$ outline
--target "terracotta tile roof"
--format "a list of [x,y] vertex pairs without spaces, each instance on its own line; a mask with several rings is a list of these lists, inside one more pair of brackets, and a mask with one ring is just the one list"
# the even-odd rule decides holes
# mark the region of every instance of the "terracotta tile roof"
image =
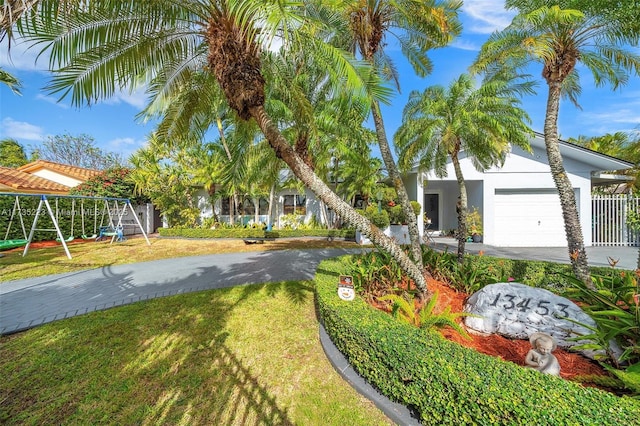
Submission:
[[62,164],[44,160],[38,160],[22,166],[16,169],[30,174],[31,173],[43,169],[47,169],[73,178],[84,181],[100,173],[100,171],[70,165]]
[[0,166],[0,188],[3,186],[11,188],[14,192],[44,193],[67,194],[70,188],[64,185],[15,169]]

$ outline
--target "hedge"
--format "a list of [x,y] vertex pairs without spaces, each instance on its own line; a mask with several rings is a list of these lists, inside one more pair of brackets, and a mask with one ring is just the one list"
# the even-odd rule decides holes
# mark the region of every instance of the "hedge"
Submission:
[[351,229],[297,229],[299,230],[288,229],[268,231],[257,228],[228,228],[214,229],[192,228],[158,228],[159,236],[170,237],[201,238],[277,238],[300,237],[319,237],[334,238],[355,239],[355,231]]
[[[73,204],[72,200],[67,198],[61,198],[56,202],[53,195],[49,202],[55,216],[56,213],[56,204],[58,213],[57,222],[65,239],[72,235],[77,238],[82,235],[82,220],[79,203]],[[25,231],[28,236],[32,227],[40,198],[36,196],[22,197],[20,199],[20,205]],[[1,239],[5,238],[15,203],[15,196],[0,196],[0,227]],[[93,234],[94,219],[97,227],[101,221],[108,223],[108,218],[104,218],[99,214],[95,216],[90,214],[93,207],[93,202],[85,214],[85,224],[84,229],[87,234]],[[20,217],[16,214],[13,219],[9,233],[6,239],[24,239]],[[55,229],[47,208],[43,206],[38,219],[37,229]],[[56,232],[48,231],[35,231],[33,241],[52,240],[58,237]],[[73,230],[72,226],[72,217],[73,219]]]
[[[486,270],[493,272],[501,272],[501,276],[507,276],[518,282],[526,284],[533,287],[539,287],[554,291],[562,290],[573,285],[569,278],[574,276],[571,264],[557,263],[558,262],[513,259],[502,258],[483,255],[471,255],[467,254],[465,259],[471,262],[471,266],[475,269]],[[621,269],[615,269],[610,267],[590,266],[591,275],[596,275],[602,277],[607,277],[620,273]],[[633,273],[633,271],[625,271],[628,273]]]
[[383,394],[413,410],[424,424],[469,424],[492,425],[496,424],[577,425],[640,425],[640,402],[627,397],[619,397],[599,389],[589,388],[485,355],[446,340],[437,332],[425,331],[397,321],[383,312],[374,309],[359,298],[347,303],[337,296],[338,276],[351,270],[352,255],[337,259],[323,261],[318,268],[315,279],[318,310],[321,321],[335,345],[349,360],[354,369]]

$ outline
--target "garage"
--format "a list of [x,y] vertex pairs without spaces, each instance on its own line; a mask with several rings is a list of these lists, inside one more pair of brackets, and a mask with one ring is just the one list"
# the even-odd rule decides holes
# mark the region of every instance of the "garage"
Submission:
[[555,189],[543,189],[515,190],[495,189],[495,245],[506,247],[548,247],[567,246],[566,236],[559,197]]

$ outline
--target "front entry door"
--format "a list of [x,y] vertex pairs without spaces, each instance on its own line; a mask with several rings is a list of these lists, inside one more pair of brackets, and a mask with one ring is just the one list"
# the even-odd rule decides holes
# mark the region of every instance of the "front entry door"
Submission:
[[431,219],[431,223],[430,230],[440,230],[439,217],[439,194],[433,193],[429,194],[424,194],[424,212],[427,217]]

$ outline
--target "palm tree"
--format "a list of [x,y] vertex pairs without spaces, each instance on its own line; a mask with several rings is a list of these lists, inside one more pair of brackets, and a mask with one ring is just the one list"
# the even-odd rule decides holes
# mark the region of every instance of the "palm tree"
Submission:
[[338,172],[339,177],[337,187],[337,192],[343,194],[346,200],[351,200],[351,205],[355,205],[353,202],[358,194],[364,199],[364,208],[377,190],[379,183],[382,179],[382,163],[380,159],[370,156],[368,149],[355,149],[345,153],[344,163]]
[[396,133],[394,141],[400,152],[399,163],[403,169],[411,169],[417,159],[419,169],[425,171],[433,169],[438,177],[446,176],[447,160],[451,158],[459,189],[458,224],[458,262],[463,263],[467,233],[467,191],[460,163],[461,155],[470,159],[477,170],[482,171],[494,165],[502,164],[511,143],[530,150],[528,139],[531,132],[525,123],[530,121],[528,115],[519,105],[519,100],[514,96],[521,90],[528,90],[528,86],[521,87],[508,80],[500,79],[490,79],[477,89],[470,75],[462,74],[446,89],[441,86],[428,87],[423,93],[412,91],[403,113],[403,123]]
[[[548,86],[548,94],[544,130],[545,145],[553,179],[560,198],[572,268],[577,278],[592,286],[582,232],[573,188],[564,168],[560,151],[557,121],[561,96],[566,96],[576,104],[580,91],[579,76],[576,67],[579,62],[592,72],[597,86],[609,82],[615,87],[626,82],[630,72],[640,73],[640,56],[622,47],[626,44],[636,44],[640,35],[636,32],[627,31],[628,23],[616,18],[616,14],[604,9],[601,13],[588,2],[564,2],[573,5],[582,4],[590,9],[585,12],[574,9],[564,9],[556,5],[548,6],[548,1],[539,0],[535,1],[512,0],[507,2],[507,6],[519,8],[519,13],[507,28],[492,35],[482,48],[474,65],[473,70],[484,70],[497,64],[507,66],[524,66],[534,61],[542,63],[542,75]],[[617,3],[610,5],[612,10],[627,7]]]
[[134,0],[94,0],[85,3],[71,14],[58,13],[60,3],[52,0],[42,0],[32,11],[32,19],[23,19],[21,31],[26,38],[51,46],[51,63],[55,73],[48,90],[52,93],[70,94],[74,105],[89,104],[110,96],[118,89],[134,87],[141,82],[150,82],[151,110],[163,111],[196,74],[212,73],[230,108],[243,120],[254,120],[275,152],[302,182],[345,221],[357,228],[383,249],[389,252],[422,291],[427,292],[426,282],[422,272],[393,240],[385,235],[333,192],[294,149],[280,131],[265,109],[266,88],[268,81],[264,79],[262,62],[276,42],[283,44],[282,54],[299,54],[305,51],[307,60],[325,67],[336,91],[349,89],[356,95],[368,94],[379,101],[388,93],[368,66],[357,63],[343,51],[325,43],[319,32],[318,21],[311,18],[304,6],[322,6],[321,2],[237,0],[222,0],[214,2],[199,0],[141,2]]
[[[460,31],[460,25],[457,19],[457,11],[462,6],[462,1],[408,0],[358,0],[354,1],[338,1],[348,21],[351,50],[358,53],[368,62],[386,79],[394,82],[399,90],[397,70],[390,58],[384,51],[387,36],[394,36],[399,43],[403,53],[420,76],[425,76],[431,72],[432,65],[425,52],[432,48],[446,46]],[[373,100],[371,107],[372,115],[382,158],[408,222],[408,226],[414,261],[422,267],[420,237],[416,218],[400,173],[393,157],[386,133],[379,102]]]

